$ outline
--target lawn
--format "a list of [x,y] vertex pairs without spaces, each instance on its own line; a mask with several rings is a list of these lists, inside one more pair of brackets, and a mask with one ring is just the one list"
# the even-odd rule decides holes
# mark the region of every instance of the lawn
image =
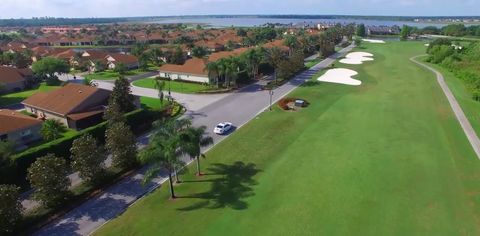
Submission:
[[[172,92],[191,94],[200,92],[209,88],[210,87],[200,84],[175,81],[165,81],[166,85],[164,90],[168,90],[169,86],[170,86]],[[133,85],[140,87],[147,88],[155,88],[154,82],[155,78],[148,78],[146,79],[138,80],[133,83]]]
[[[98,72],[86,75],[85,78],[89,80],[115,80],[119,78],[120,74],[111,70],[107,70],[102,72]],[[138,75],[150,72],[159,68],[151,65],[147,71],[139,69],[131,70],[126,72],[125,76],[131,76]]]
[[310,69],[311,68],[317,64],[322,60],[320,59],[316,58],[318,59],[316,59],[306,62],[306,68]]
[[141,103],[144,108],[155,110],[159,110],[165,107],[169,103],[165,100],[162,105],[159,99],[159,98],[141,97],[140,100]]
[[35,89],[23,91],[21,92],[13,93],[2,95],[0,97],[0,106],[6,106],[19,103],[31,96],[35,93],[38,92],[47,92],[51,91],[60,87],[61,86],[49,86],[44,83],[41,83],[39,87]]
[[211,150],[202,164],[206,176],[195,177],[194,165],[181,177],[184,182],[176,186],[179,199],[169,200],[168,184],[133,205],[124,214],[97,231],[97,235],[351,235],[480,235],[480,163],[469,144],[432,73],[410,62],[409,57],[424,53],[425,47],[419,42],[389,42],[385,44],[364,44],[362,51],[373,52],[376,61],[356,66],[344,66],[360,72],[355,78],[363,81],[363,85],[356,87],[323,83],[300,87],[289,96],[304,98],[311,103],[309,107],[297,112],[284,112],[277,107],[271,112],[263,113]]

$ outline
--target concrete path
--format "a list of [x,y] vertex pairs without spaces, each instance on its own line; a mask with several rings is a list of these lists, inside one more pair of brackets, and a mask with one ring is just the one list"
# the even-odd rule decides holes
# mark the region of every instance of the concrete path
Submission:
[[418,61],[417,58],[424,56],[425,55],[422,55],[411,58],[410,60],[419,65],[433,72],[437,76],[437,80],[449,102],[452,109],[455,115],[466,135],[468,139],[478,158],[480,159],[480,140],[478,136],[467,118],[464,113],[461,107],[452,93],[445,81],[444,77],[440,72],[433,68],[429,66]]
[[[142,197],[161,186],[167,181],[167,177],[165,173],[161,173],[153,182],[145,186],[140,183],[147,168],[143,168],[131,176],[127,177],[108,189],[101,195],[90,199],[81,205],[35,233],[34,235],[89,235],[108,221],[120,215],[132,204]],[[187,117],[192,117],[194,125],[204,125],[208,127],[208,134],[214,138],[214,144],[215,146],[229,136],[221,136],[212,134],[213,127],[219,122],[224,121],[231,121],[238,129],[260,113],[268,109],[269,105],[269,95],[267,91],[260,91],[260,84],[253,84],[223,98],[198,110],[190,110],[184,115]],[[312,68],[302,73],[274,91],[273,102],[277,101],[308,80],[320,70],[330,65],[339,57],[343,56],[353,48],[347,47],[337,54],[321,62]],[[148,143],[148,136],[145,136],[143,140],[138,141],[145,145]],[[187,165],[192,161],[188,158],[186,158]],[[205,152],[214,146],[202,150]]]

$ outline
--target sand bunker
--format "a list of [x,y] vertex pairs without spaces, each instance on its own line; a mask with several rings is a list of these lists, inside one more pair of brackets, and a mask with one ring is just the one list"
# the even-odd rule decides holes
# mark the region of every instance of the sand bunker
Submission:
[[350,64],[357,65],[363,64],[364,61],[373,61],[374,59],[370,57],[373,57],[373,54],[368,53],[364,52],[354,52],[352,53],[348,53],[350,54],[346,55],[346,58],[340,60],[340,63],[346,64]]
[[384,40],[380,40],[368,39],[362,39],[363,41],[371,43],[379,43],[383,44],[386,42]]
[[361,85],[363,83],[359,80],[353,79],[352,77],[358,74],[356,71],[348,69],[340,68],[335,68],[337,69],[332,69],[328,70],[325,74],[317,79],[318,81],[325,82],[343,84],[357,86]]

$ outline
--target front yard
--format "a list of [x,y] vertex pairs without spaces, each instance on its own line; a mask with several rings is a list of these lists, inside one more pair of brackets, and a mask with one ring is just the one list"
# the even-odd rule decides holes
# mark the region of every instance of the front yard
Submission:
[[51,91],[60,87],[61,86],[49,86],[45,84],[47,83],[41,83],[38,88],[19,92],[2,95],[0,97],[0,106],[2,107],[11,105],[16,104],[21,102],[27,98],[38,92],[47,92]]
[[[170,86],[171,91],[181,93],[192,94],[207,90],[209,87],[201,84],[195,83],[191,83],[175,81],[165,81],[165,89],[167,92]],[[155,89],[155,78],[149,78],[140,80],[134,82],[133,85],[139,87]]]

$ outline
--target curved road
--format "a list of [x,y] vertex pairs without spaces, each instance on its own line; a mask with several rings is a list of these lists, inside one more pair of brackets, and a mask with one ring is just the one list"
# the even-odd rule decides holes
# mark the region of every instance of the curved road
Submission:
[[461,107],[452,93],[445,81],[444,77],[440,72],[433,68],[416,60],[416,59],[426,55],[421,55],[410,58],[411,61],[433,72],[437,76],[437,81],[441,87],[444,93],[447,98],[454,113],[468,139],[478,158],[480,159],[480,140],[472,126],[467,118],[464,113]]

